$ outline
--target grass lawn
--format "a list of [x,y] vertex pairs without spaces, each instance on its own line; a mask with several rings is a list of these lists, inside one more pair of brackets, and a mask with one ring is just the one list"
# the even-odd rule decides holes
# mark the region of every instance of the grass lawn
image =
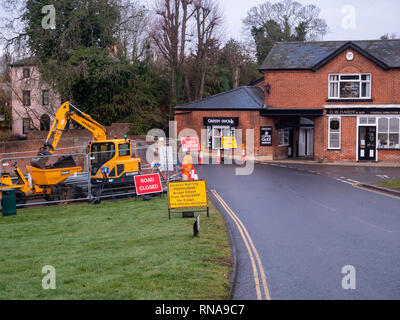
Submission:
[[[181,214],[174,214],[168,221],[167,198],[163,198],[155,197],[150,201],[128,199],[103,202],[99,205],[83,204],[73,204],[24,209],[18,210],[17,216],[0,217],[0,299],[227,299],[229,290],[229,277],[232,267],[229,243],[224,221],[219,212],[211,205],[209,218],[201,212],[200,231],[198,238],[193,237],[193,218],[183,219]],[[56,273],[56,290],[46,290],[42,289],[42,268],[46,265],[54,266]]]
[[394,179],[392,180],[388,180],[377,182],[376,185],[392,189],[400,191],[400,179]]

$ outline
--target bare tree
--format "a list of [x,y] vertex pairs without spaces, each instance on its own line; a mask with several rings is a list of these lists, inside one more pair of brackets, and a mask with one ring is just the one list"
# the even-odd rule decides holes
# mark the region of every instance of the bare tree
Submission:
[[148,45],[148,41],[147,37],[148,33],[148,25],[150,17],[150,12],[141,2],[129,0],[118,0],[118,5],[120,13],[117,35],[119,39],[119,53],[133,62],[140,60],[145,56]]
[[185,59],[186,44],[188,40],[187,35],[187,28],[189,19],[193,16],[194,12],[191,6],[193,0],[158,0],[154,8],[155,18],[153,25],[153,30],[150,35],[156,46],[161,54],[167,62],[170,71],[171,91],[172,97],[176,100],[180,95],[179,91],[180,91],[182,84],[182,78],[185,77],[183,67]]
[[204,88],[207,69],[209,53],[210,49],[216,46],[218,42],[218,37],[217,33],[222,24],[222,14],[217,4],[211,0],[194,0],[194,4],[195,12],[194,16],[196,21],[197,43],[196,54],[198,65],[200,69],[200,79],[198,87],[196,89],[196,99],[202,99],[204,94]]

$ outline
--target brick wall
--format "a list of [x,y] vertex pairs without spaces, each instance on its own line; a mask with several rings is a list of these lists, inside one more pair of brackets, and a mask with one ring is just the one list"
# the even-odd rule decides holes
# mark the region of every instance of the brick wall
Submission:
[[[345,57],[346,51],[340,54],[320,69],[315,72],[306,70],[307,71],[270,71],[264,72],[265,82],[271,84],[270,94],[265,94],[265,104],[271,107],[278,108],[321,108],[326,104],[330,104],[330,102],[326,102],[328,95],[328,77],[330,73],[371,73],[372,77],[372,88],[371,97],[374,104],[400,104],[400,70],[389,70],[385,71],[368,59],[353,50],[355,58],[351,61],[347,61]],[[371,102],[356,102],[356,104],[371,104]],[[335,102],[332,104],[346,104],[346,102]],[[354,102],[349,103],[354,105]]]

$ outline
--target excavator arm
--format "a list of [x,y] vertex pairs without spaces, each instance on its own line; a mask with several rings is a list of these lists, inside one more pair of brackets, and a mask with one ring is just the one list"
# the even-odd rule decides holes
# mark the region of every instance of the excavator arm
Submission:
[[44,168],[47,161],[49,155],[53,154],[59,142],[64,131],[66,130],[69,120],[72,120],[91,132],[93,136],[93,141],[103,140],[107,140],[106,129],[102,125],[97,122],[88,115],[81,111],[69,102],[66,102],[61,105],[56,114],[55,118],[43,147],[38,152],[39,157],[31,159],[31,165],[40,168]]
[[68,102],[66,102],[57,110],[56,116],[49,133],[44,146],[50,153],[54,152],[65,129],[70,119],[74,121],[88,130],[92,133],[94,141],[99,140],[107,140],[106,129],[102,125],[97,122],[88,115],[84,113]]

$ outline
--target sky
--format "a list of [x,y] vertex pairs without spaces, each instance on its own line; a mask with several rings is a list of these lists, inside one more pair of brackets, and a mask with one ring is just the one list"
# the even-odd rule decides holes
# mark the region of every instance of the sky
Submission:
[[[400,0],[296,0],[304,5],[313,4],[317,6],[321,9],[320,18],[325,19],[330,30],[323,40],[363,40],[378,39],[383,35],[389,33],[396,33],[400,38]],[[242,20],[246,15],[248,10],[266,1],[264,0],[219,0],[223,12],[225,16],[225,21],[226,37],[232,37],[238,40],[243,40]],[[354,14],[354,23],[348,19]],[[273,4],[279,0],[270,0]]]
[[[313,4],[317,6],[321,9],[320,18],[325,19],[330,31],[322,40],[362,40],[379,39],[382,35],[387,34],[396,33],[398,38],[400,38],[400,0],[295,0],[304,5]],[[243,31],[242,19],[246,17],[248,10],[266,1],[267,0],[218,0],[224,15],[224,40],[227,41],[231,37],[237,40],[247,40]],[[155,0],[139,0],[143,3],[151,6]],[[0,11],[0,19],[7,13]],[[354,19],[349,24],[349,16],[354,16]],[[279,2],[279,0],[268,0],[272,3]],[[0,53],[3,49],[0,43]]]

